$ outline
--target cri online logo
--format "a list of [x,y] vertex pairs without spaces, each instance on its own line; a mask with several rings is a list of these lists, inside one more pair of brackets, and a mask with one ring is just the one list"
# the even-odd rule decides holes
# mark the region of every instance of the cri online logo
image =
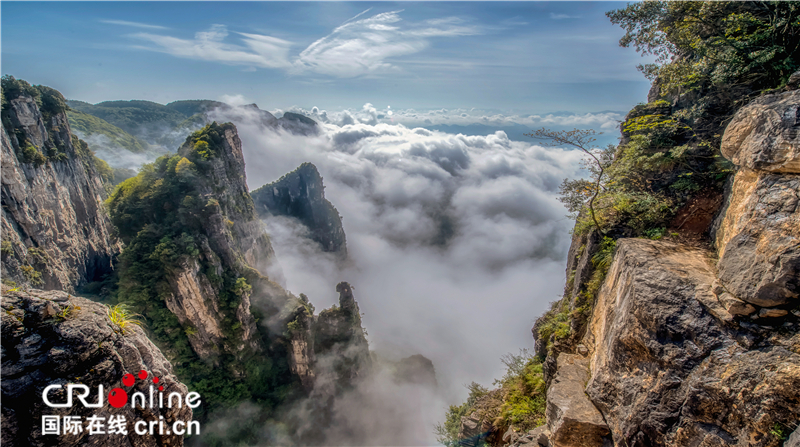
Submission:
[[[96,403],[87,402],[90,392],[88,385],[78,384],[67,384],[67,403],[54,403],[49,400],[48,395],[52,390],[62,388],[62,385],[54,384],[46,387],[42,393],[43,402],[50,408],[72,408],[73,390],[79,390],[75,397],[87,408],[100,408],[104,406],[103,396],[104,392],[104,386],[99,384]],[[160,379],[153,376],[152,383],[149,387],[149,399],[143,392],[136,392],[132,394],[130,404],[135,407],[138,403],[141,407],[157,408],[165,408],[163,391],[165,386],[158,384]],[[184,398],[179,392],[171,392],[167,397],[167,408],[172,408],[175,403],[180,409],[184,404],[190,408],[197,408],[201,404],[199,392],[189,392]],[[128,392],[117,386],[108,392],[108,403],[115,408],[121,408],[128,404]],[[136,380],[133,374],[127,373],[122,378],[123,386],[130,388],[135,384]],[[148,378],[148,371],[141,370],[137,376],[142,382]],[[158,385],[158,392],[156,396],[154,385]]]

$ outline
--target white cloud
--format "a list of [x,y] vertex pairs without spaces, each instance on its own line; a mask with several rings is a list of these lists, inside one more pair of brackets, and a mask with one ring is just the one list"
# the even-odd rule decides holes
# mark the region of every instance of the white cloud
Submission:
[[307,115],[320,122],[342,125],[358,122],[368,124],[384,123],[395,124],[403,124],[407,127],[426,127],[440,125],[452,125],[467,126],[477,124],[498,128],[517,125],[530,127],[531,131],[538,127],[593,128],[598,131],[615,131],[624,117],[623,113],[613,112],[605,112],[578,114],[548,114],[544,115],[532,114],[506,114],[472,108],[426,110],[404,109],[376,109],[372,104],[368,103],[360,110],[347,109],[338,111],[327,111],[314,107],[309,110],[294,106],[290,110]]
[[291,66],[288,57],[291,42],[269,36],[241,33],[236,33],[243,36],[242,42],[246,46],[229,44],[223,42],[229,35],[226,26],[217,24],[212,26],[209,30],[196,33],[194,39],[182,39],[174,37],[147,33],[135,33],[132,37],[152,43],[156,47],[144,47],[144,49],[166,53],[177,57],[218,62],[231,65],[244,65],[252,67],[273,68],[287,68]]
[[[571,224],[555,195],[562,178],[580,176],[580,152],[510,140],[503,131],[481,136],[458,135],[385,122],[376,106],[367,104],[359,110],[333,113],[313,108],[314,117],[334,115],[335,120],[350,118],[349,124],[322,122],[320,135],[308,137],[262,128],[253,110],[239,109],[235,115],[212,111],[212,120],[234,120],[243,143],[248,185],[252,190],[273,181],[305,162],[315,163],[324,179],[325,193],[343,217],[351,264],[338,266],[332,257],[320,253],[289,218],[266,220],[287,289],[296,294],[305,292],[319,310],[336,303],[335,283],[348,280],[354,287],[372,349],[398,357],[419,353],[433,360],[441,389],[426,402],[392,399],[398,420],[407,421],[405,434],[393,434],[395,445],[419,445],[433,442],[431,425],[444,415],[443,402],[454,404],[466,396],[462,384],[475,380],[488,386],[503,373],[499,355],[532,345],[530,331],[533,321],[562,290],[564,277],[563,267]],[[364,426],[381,405],[364,397],[360,411],[344,414],[354,426]],[[470,110],[439,110],[430,112],[403,110],[397,113],[431,118],[462,115]],[[365,445],[380,445],[381,437],[364,440]],[[421,411],[428,419],[415,418]]]
[[479,29],[464,24],[458,18],[446,18],[426,21],[416,24],[403,24],[398,11],[385,12],[364,18],[359,18],[371,10],[367,9],[336,28],[328,35],[314,42],[292,59],[289,55],[292,42],[266,35],[236,32],[241,38],[238,44],[223,42],[230,36],[225,25],[216,24],[206,31],[197,32],[192,40],[149,33],[135,33],[131,37],[148,42],[154,46],[135,46],[138,48],[167,53],[177,57],[218,62],[226,64],[275,69],[284,69],[294,74],[313,73],[346,78],[398,70],[393,59],[420,52],[429,45],[428,39],[436,37],[450,37],[477,34]]
[[556,20],[570,19],[574,19],[581,18],[581,16],[576,16],[560,13],[550,13],[550,18]]
[[101,23],[111,24],[115,25],[136,27],[140,28],[153,29],[160,29],[165,30],[169,28],[163,26],[147,24],[138,22],[127,21],[121,20],[100,20]]

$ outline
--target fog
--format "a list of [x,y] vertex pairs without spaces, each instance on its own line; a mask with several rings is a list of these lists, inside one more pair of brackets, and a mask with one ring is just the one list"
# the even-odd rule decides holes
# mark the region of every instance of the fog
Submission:
[[[379,380],[341,399],[339,405],[354,399],[360,402],[391,400],[408,432],[425,434],[396,440],[395,444],[434,443],[433,425],[443,420],[447,404],[461,403],[468,393],[463,385],[473,381],[489,386],[505,372],[499,356],[533,346],[530,330],[535,320],[563,290],[565,261],[572,223],[555,197],[562,178],[580,176],[581,153],[510,140],[503,131],[484,136],[455,135],[355,116],[344,122],[322,122],[319,136],[307,137],[261,127],[256,116],[243,116],[239,110],[235,120],[243,146],[250,190],[277,179],[306,161],[314,163],[324,178],[325,194],[343,217],[350,261],[340,265],[304,236],[304,228],[289,218],[272,218],[265,220],[279,262],[285,287],[295,294],[305,293],[318,310],[336,303],[335,283],[349,281],[359,304],[371,349],[392,360],[418,353],[433,360],[439,385],[438,394],[415,400],[407,390],[377,386]],[[387,429],[376,432],[371,444],[385,444]],[[211,119],[226,121],[225,112],[211,112]]]

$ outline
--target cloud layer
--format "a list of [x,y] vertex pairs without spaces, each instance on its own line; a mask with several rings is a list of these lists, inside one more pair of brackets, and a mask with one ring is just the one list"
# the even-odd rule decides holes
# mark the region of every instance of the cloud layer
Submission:
[[[343,218],[352,264],[340,267],[305,238],[303,229],[290,219],[268,219],[266,223],[289,291],[307,294],[319,310],[334,304],[337,296],[332,287],[341,280],[353,284],[372,348],[392,360],[419,352],[434,361],[444,400],[430,399],[442,408],[424,408],[436,418],[416,422],[409,430],[427,435],[432,443],[432,424],[446,412],[441,402],[455,403],[467,393],[461,385],[475,379],[486,386],[504,370],[498,356],[532,345],[530,330],[533,322],[559,294],[564,282],[563,263],[569,242],[570,223],[555,195],[562,178],[579,176],[580,153],[510,140],[503,131],[483,136],[465,136],[381,122],[366,123],[359,119],[344,125],[323,123],[320,136],[306,137],[261,128],[255,116],[249,118],[239,113],[236,118],[247,166],[248,185],[253,189],[278,178],[308,160],[316,165],[324,178],[326,197],[334,203]],[[418,403],[397,410],[419,412]],[[211,118],[221,121],[228,117],[219,114]]]

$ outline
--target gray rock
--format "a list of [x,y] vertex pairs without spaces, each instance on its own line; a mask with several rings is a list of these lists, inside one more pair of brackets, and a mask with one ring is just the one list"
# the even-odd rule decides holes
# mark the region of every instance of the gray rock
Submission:
[[[92,159],[75,145],[65,113],[58,113],[48,117],[43,116],[32,97],[24,95],[9,101],[4,115],[1,146],[2,207],[1,211],[3,242],[8,244],[2,255],[3,278],[21,284],[29,284],[37,288],[73,291],[75,287],[97,280],[112,269],[112,259],[121,251],[121,244],[112,236],[111,225],[102,203],[106,196],[106,191]],[[20,154],[26,145],[31,145],[42,154],[61,152],[60,158],[51,157],[41,166],[26,162]],[[33,268],[35,273],[26,268]]]
[[551,433],[546,425],[535,428],[535,429],[530,432],[534,441],[540,446],[545,447],[549,447],[550,443],[549,438],[550,440]]
[[555,445],[567,447],[572,446],[603,446],[602,438],[609,433],[609,429],[600,413],[584,392],[585,386],[589,378],[589,359],[578,355],[562,353],[558,358],[558,370],[547,392],[547,404],[546,409],[547,427],[552,434],[550,438]]
[[762,96],[737,111],[724,133],[720,148],[722,155],[738,166],[747,169],[777,173],[800,173],[800,99],[800,89],[787,92]]
[[800,447],[800,425],[798,425],[798,428],[794,430],[794,431],[784,443],[783,447]]
[[[141,436],[134,433],[131,425],[138,420],[157,420],[162,416],[169,425],[176,420],[192,421],[192,410],[186,406],[169,408],[131,407],[130,403],[120,408],[113,408],[105,397],[103,408],[86,408],[75,402],[71,408],[59,409],[47,407],[41,399],[45,387],[52,384],[80,383],[90,387],[89,401],[96,402],[98,385],[103,385],[105,394],[117,386],[125,389],[129,396],[139,391],[148,396],[153,377],[158,377],[165,397],[174,391],[185,397],[189,390],[173,374],[172,366],[139,326],[131,325],[124,332],[110,321],[107,306],[61,292],[36,290],[11,292],[3,285],[2,317],[2,433],[4,445],[117,446],[125,445],[146,447],[183,445],[183,436],[159,434]],[[89,435],[85,430],[79,435],[41,435],[42,415],[55,415],[87,417],[94,415],[106,418],[111,415],[124,416],[129,425],[128,435]],[[125,387],[120,381],[125,373],[138,374],[141,369],[148,372],[148,380],[137,380],[132,388]],[[50,392],[52,401],[63,402],[66,392],[62,389]],[[51,317],[39,310],[53,306],[62,317]],[[22,310],[22,316],[18,317],[11,310]]]
[[310,233],[310,238],[320,244],[324,252],[336,253],[341,259],[347,258],[346,239],[342,224],[341,217],[335,207],[325,198],[323,180],[315,166],[310,163],[303,163],[300,167],[276,181],[265,185],[255,190],[251,194],[258,213],[264,217],[269,216],[286,216],[294,218],[307,227]]
[[585,340],[594,345],[591,376],[585,391],[603,415],[617,445],[638,446],[665,445],[676,446],[705,445],[772,446],[775,438],[768,433],[776,423],[787,424],[800,419],[800,402],[797,398],[800,381],[800,354],[794,351],[798,345],[793,333],[755,332],[764,330],[752,324],[749,329],[721,322],[696,298],[698,289],[710,288],[715,278],[710,252],[682,245],[641,239],[619,239],[614,260],[598,297]]

